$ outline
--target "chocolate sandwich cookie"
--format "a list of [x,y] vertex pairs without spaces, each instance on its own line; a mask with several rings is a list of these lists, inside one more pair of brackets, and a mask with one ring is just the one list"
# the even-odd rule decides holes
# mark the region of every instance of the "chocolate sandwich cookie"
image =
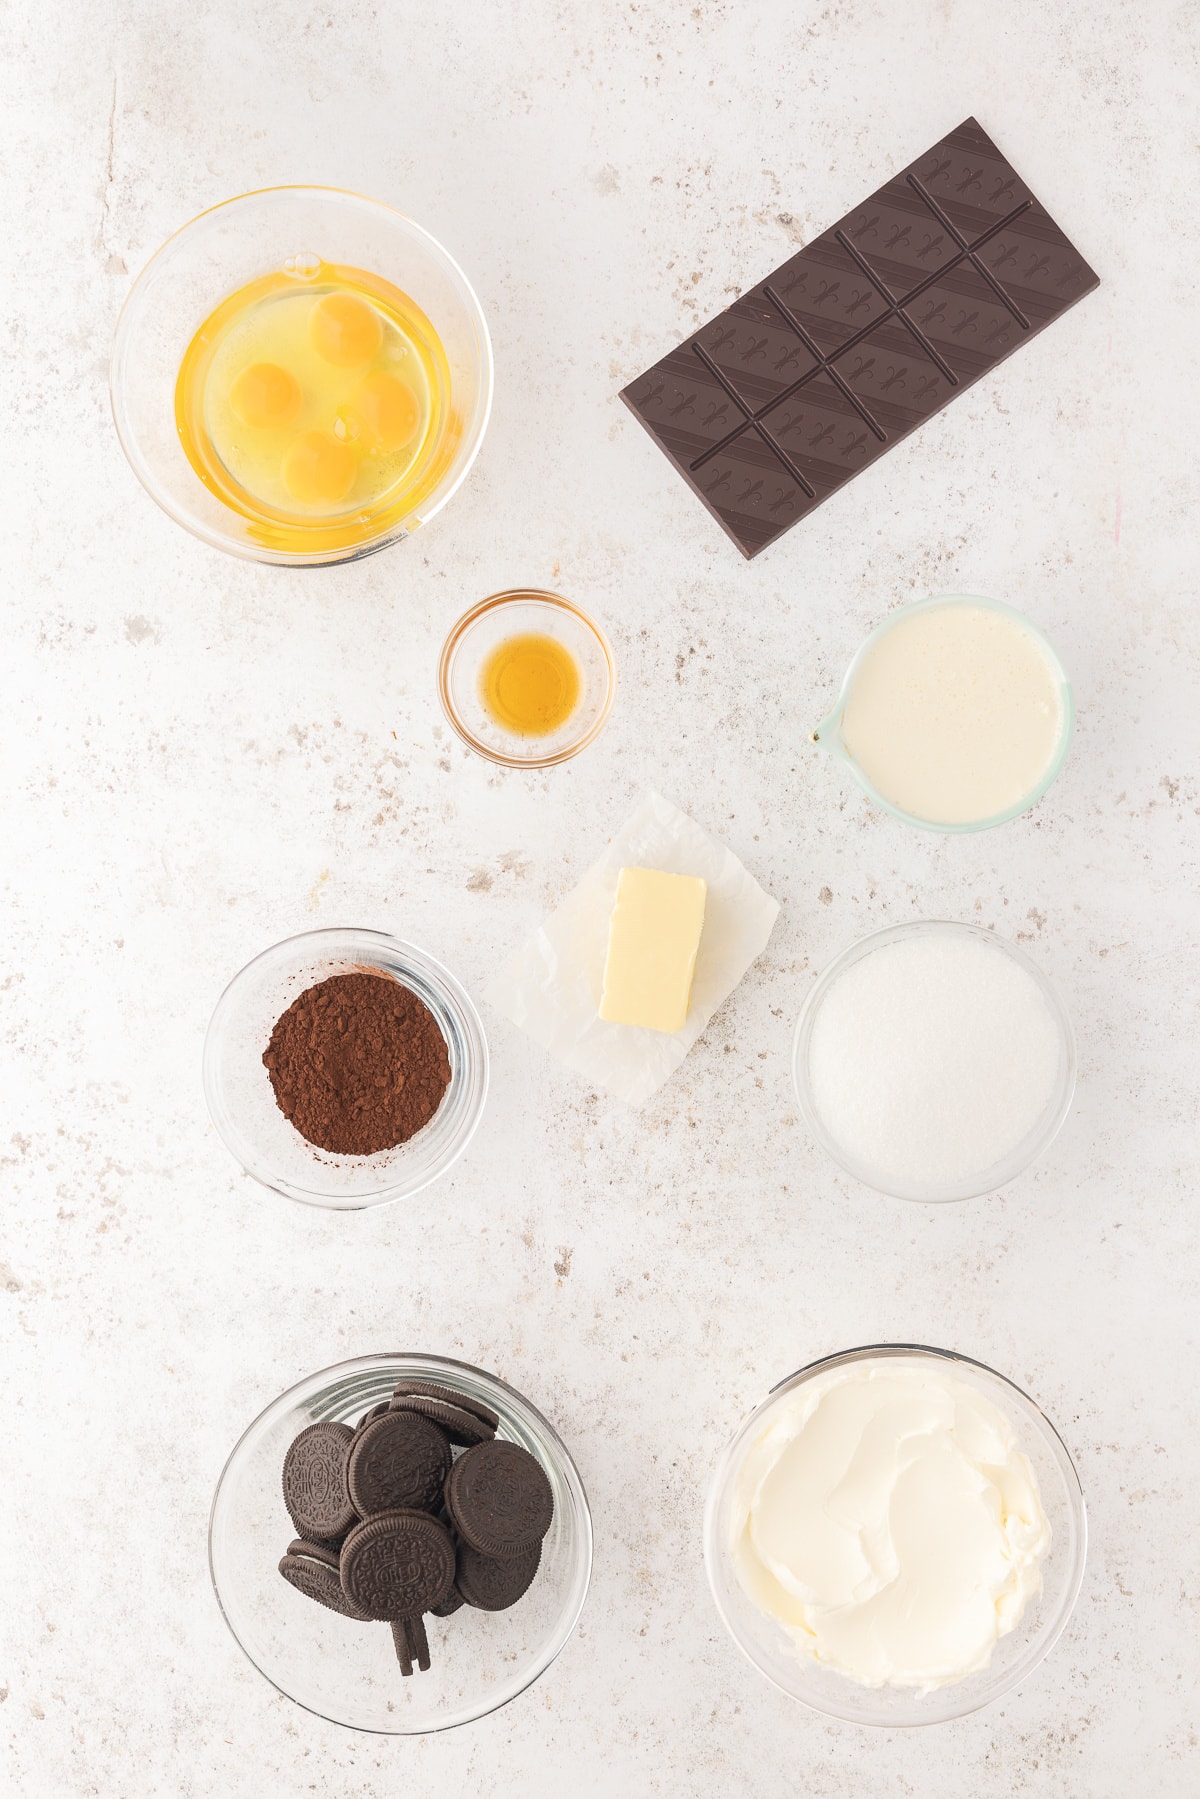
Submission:
[[347,1465],[348,1495],[359,1517],[366,1518],[378,1513],[400,1509],[434,1510],[453,1457],[448,1439],[436,1425],[412,1412],[387,1412],[364,1426],[354,1438]]
[[[301,1542],[307,1545],[309,1550],[320,1549],[323,1554],[332,1555],[335,1563],[347,1531],[343,1530],[333,1537],[322,1537],[310,1536],[298,1540],[290,1546],[300,1552],[296,1545]],[[351,1518],[351,1524],[358,1522],[357,1514]]]
[[410,1396],[422,1396],[440,1401],[472,1414],[495,1430],[499,1424],[499,1415],[482,1402],[441,1384],[417,1378],[405,1377],[398,1381],[393,1391],[393,1397],[397,1399]]
[[349,1533],[340,1556],[341,1587],[354,1604],[369,1617],[390,1622],[428,1611],[445,1600],[454,1579],[456,1560],[455,1547],[449,1532],[437,1519],[418,1509],[393,1509],[364,1520]]
[[465,1602],[456,1585],[452,1585],[445,1598],[438,1605],[430,1607],[430,1614],[440,1619],[448,1618],[460,1609]]
[[339,1568],[339,1549],[325,1543],[301,1539],[297,1539],[289,1544],[287,1554],[301,1556],[321,1562],[335,1570]]
[[307,1553],[301,1554],[291,1550],[279,1562],[279,1572],[296,1590],[329,1609],[355,1621],[369,1621],[369,1617],[343,1589],[336,1564],[331,1567],[327,1560]]
[[550,1483],[539,1462],[520,1445],[495,1439],[467,1450],[453,1465],[446,1480],[443,1497],[455,1527],[464,1542],[484,1556],[511,1557],[532,1549],[545,1537],[553,1518],[553,1496]]
[[494,1428],[479,1417],[459,1407],[440,1400],[420,1395],[406,1395],[393,1398],[390,1408],[393,1412],[410,1411],[427,1418],[438,1426],[453,1444],[469,1447],[494,1437]]
[[511,1557],[499,1558],[481,1555],[464,1542],[459,1546],[454,1589],[469,1606],[491,1612],[503,1611],[515,1604],[531,1586],[540,1565],[542,1545],[539,1540],[532,1549]]
[[402,1675],[406,1677],[413,1675],[414,1663],[422,1671],[428,1671],[430,1667],[429,1644],[423,1620],[418,1614],[407,1619],[392,1621],[391,1628],[394,1644]]
[[356,1429],[360,1431],[376,1418],[385,1414],[390,1409],[390,1401],[384,1401],[371,1408],[359,1421]]
[[323,1420],[302,1430],[288,1449],[283,1470],[283,1495],[287,1510],[301,1538],[327,1540],[341,1538],[357,1519],[348,1493],[346,1476],[348,1452],[355,1435],[346,1424]]

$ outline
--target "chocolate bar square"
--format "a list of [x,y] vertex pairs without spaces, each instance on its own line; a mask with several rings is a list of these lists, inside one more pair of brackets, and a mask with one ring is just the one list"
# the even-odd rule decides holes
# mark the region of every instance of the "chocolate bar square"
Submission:
[[886,442],[874,432],[850,395],[829,375],[822,372],[762,416],[760,424],[812,490],[816,499],[821,501],[883,451]]
[[940,219],[916,188],[902,177],[898,177],[849,216],[840,231],[896,300],[900,301],[963,254],[962,245],[948,224]]
[[705,462],[692,479],[698,493],[735,542],[752,546],[748,553],[754,554],[800,518],[816,501],[753,424]]
[[752,556],[1098,284],[1097,277],[974,119],[969,119],[624,390],[620,396],[748,558]]
[[1036,201],[987,238],[973,254],[976,261],[1004,291],[1012,304],[1020,310],[1034,332],[1050,322],[1098,284],[1097,277],[1044,209]]
[[954,381],[924,347],[902,318],[892,315],[833,363],[834,372],[844,381],[889,441],[905,435],[948,401],[954,390]]
[[666,450],[683,466],[689,466],[744,425],[747,415],[716,374],[690,345],[671,353],[629,388],[630,401]]
[[819,366],[817,360],[786,316],[759,291],[743,298],[697,333],[694,343],[752,413],[759,411]]
[[1032,194],[975,120],[968,119],[907,171],[918,189],[928,195],[959,233],[968,246],[999,222],[1033,200]]
[[779,298],[788,314],[821,352],[827,353],[842,347],[890,309],[890,301],[847,247],[831,231],[775,271],[764,286]]
[[968,383],[978,378],[1000,357],[1014,348],[1028,330],[972,261],[967,256],[926,287],[903,308],[903,312],[958,380]]

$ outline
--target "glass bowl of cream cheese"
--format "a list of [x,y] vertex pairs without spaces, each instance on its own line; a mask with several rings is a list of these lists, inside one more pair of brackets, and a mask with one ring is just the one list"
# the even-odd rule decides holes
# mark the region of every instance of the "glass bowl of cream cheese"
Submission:
[[816,1362],[787,1378],[748,1416],[720,1459],[708,1496],[704,1532],[706,1569],[717,1610],[738,1647],[780,1690],[822,1712],[851,1722],[895,1728],[944,1722],[987,1706],[1027,1677],[1049,1652],[1067,1624],[1082,1585],[1087,1537],[1085,1503],[1071,1455],[1054,1427],[1030,1396],[994,1370],[954,1352],[916,1345],[888,1344],[855,1349]]

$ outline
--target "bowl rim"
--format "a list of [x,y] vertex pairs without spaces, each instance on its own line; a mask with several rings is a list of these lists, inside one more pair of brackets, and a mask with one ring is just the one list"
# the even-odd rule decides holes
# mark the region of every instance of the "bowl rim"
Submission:
[[[1004,934],[970,921],[925,917],[879,928],[847,945],[823,970],[804,999],[791,1036],[790,1063],[793,1090],[802,1119],[818,1144],[844,1172],[874,1191],[909,1203],[932,1204],[957,1203],[996,1192],[1035,1164],[1058,1136],[1074,1101],[1078,1075],[1078,1050],[1073,1024],[1055,984],[1025,951]],[[880,1171],[850,1155],[827,1129],[818,1111],[809,1082],[807,1053],[820,1007],[833,984],[851,965],[888,944],[912,936],[944,931],[969,935],[988,943],[1015,961],[1034,981],[1050,1009],[1059,1031],[1062,1059],[1060,1078],[1053,1104],[1007,1157],[961,1182],[903,1189],[904,1183],[881,1184]]]
[[[448,1173],[466,1151],[482,1120],[490,1084],[490,1056],[481,1016],[469,994],[447,967],[417,944],[371,927],[325,927],[291,935],[258,952],[229,979],[215,1004],[205,1034],[201,1062],[202,1085],[209,1116],[217,1135],[244,1173],[262,1185],[295,1202],[320,1209],[347,1212],[369,1210],[414,1196]],[[283,952],[326,946],[332,952],[366,943],[387,950],[393,960],[420,973],[438,989],[448,1011],[455,1012],[470,1053],[461,1078],[475,1088],[471,1106],[444,1154],[417,1179],[398,1180],[343,1204],[320,1189],[304,1187],[281,1176],[274,1178],[244,1155],[240,1135],[235,1140],[227,1128],[220,1099],[219,1065],[221,1033],[249,976],[264,963],[286,960]]]
[[434,235],[403,210],[351,188],[319,183],[279,183],[251,189],[214,203],[175,228],[142,265],[123,300],[114,328],[108,367],[109,404],[117,437],[126,459],[143,489],[167,516],[209,547],[260,565],[299,568],[342,566],[376,553],[413,535],[407,524],[394,525],[372,540],[326,552],[262,549],[225,536],[184,510],[162,489],[141,451],[127,420],[118,364],[129,331],[134,305],[146,277],[186,234],[226,208],[278,195],[333,196],[376,208],[398,219],[439,258],[463,290],[479,341],[482,407],[477,428],[457,476],[418,521],[423,526],[435,518],[464,482],[480,451],[490,419],[494,396],[494,356],[488,323],[476,291],[456,259]]
[[[557,1429],[529,1399],[500,1376],[458,1358],[421,1351],[382,1351],[350,1358],[304,1376],[269,1402],[242,1431],[222,1464],[208,1512],[207,1553],[210,1582],[220,1613],[235,1643],[252,1667],[281,1695],[311,1715],[366,1736],[403,1737],[437,1734],[476,1722],[503,1708],[534,1685],[557,1660],[574,1634],[588,1598],[594,1559],[594,1532],[590,1504],[577,1464]],[[226,1479],[248,1439],[275,1411],[283,1411],[314,1384],[358,1371],[365,1372],[383,1365],[421,1372],[456,1371],[469,1374],[486,1387],[513,1396],[519,1409],[531,1415],[557,1457],[560,1473],[573,1499],[579,1545],[571,1604],[557,1633],[556,1646],[512,1692],[471,1716],[455,1718],[414,1729],[382,1730],[333,1718],[285,1690],[255,1659],[239,1637],[222,1600],[214,1559],[214,1535],[221,1496]]]
[[[611,644],[600,625],[576,602],[554,591],[531,587],[516,587],[496,592],[475,603],[454,623],[443,644],[438,663],[438,693],[445,716],[458,737],[473,751],[496,765],[519,770],[538,770],[556,766],[573,759],[597,739],[607,722],[615,701],[617,689],[617,667]],[[522,601],[533,601],[565,613],[583,626],[596,643],[602,655],[606,673],[606,690],[600,709],[586,733],[559,751],[542,757],[510,755],[484,743],[471,732],[455,708],[450,691],[451,673],[458,653],[470,629],[486,615]]]
[[[871,802],[899,821],[914,828],[943,835],[960,835],[993,828],[1011,821],[1034,808],[1048,792],[1064,766],[1073,739],[1075,719],[1074,695],[1069,677],[1052,641],[1027,615],[1003,601],[977,594],[940,593],[909,601],[887,613],[862,640],[847,667],[832,711],[807,734],[810,743],[818,745],[846,765]],[[928,820],[900,808],[880,793],[841,740],[841,722],[855,681],[863,663],[877,642],[906,618],[918,612],[943,607],[964,605],[980,607],[1003,615],[1024,628],[1036,640],[1057,680],[1063,712],[1059,739],[1050,762],[1037,783],[1015,805],[982,819],[954,822]]]
[[[983,1361],[959,1351],[927,1344],[889,1341],[853,1347],[817,1358],[779,1380],[745,1416],[720,1451],[709,1482],[703,1517],[703,1557],[711,1598],[729,1638],[746,1659],[779,1692],[819,1714],[870,1729],[920,1729],[951,1722],[993,1705],[1036,1671],[1057,1644],[1075,1612],[1086,1570],[1088,1543],[1087,1505],[1075,1460],[1059,1430],[1040,1405],[1020,1384]],[[922,1718],[864,1719],[844,1710],[834,1709],[785,1686],[750,1651],[733,1624],[717,1572],[721,1546],[717,1540],[719,1508],[736,1451],[755,1425],[783,1396],[833,1368],[876,1358],[926,1358],[984,1374],[1012,1392],[1045,1429],[1050,1450],[1061,1471],[1075,1530],[1076,1551],[1056,1621],[1046,1631],[1033,1661],[1014,1671],[1006,1684],[938,1717]],[[954,1683],[937,1691],[952,1692]]]

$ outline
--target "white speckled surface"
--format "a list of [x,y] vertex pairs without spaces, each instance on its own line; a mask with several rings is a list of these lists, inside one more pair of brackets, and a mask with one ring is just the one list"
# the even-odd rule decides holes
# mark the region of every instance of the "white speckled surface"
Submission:
[[[1195,553],[1196,5],[1115,0],[684,4],[679,0],[282,5],[13,2],[2,21],[6,150],[3,880],[0,1303],[5,1389],[0,1715],[6,1791],[39,1796],[662,1794],[1185,1799],[1200,1789],[1196,1129],[1197,562]],[[478,1139],[451,1178],[406,1208],[349,1218],[302,1211],[242,1178],[207,1124],[198,1080],[201,1033],[224,980],[267,942],[317,923],[377,924],[422,942],[476,991],[653,782],[725,837],[784,907],[770,947],[661,1097],[637,1116],[591,1092],[493,1019],[494,1090]],[[1074,1624],[1037,1677],[991,1712],[915,1736],[861,1733],[806,1713],[769,1689],[717,1631],[698,1556],[702,1495],[715,1450],[770,1383],[816,1354],[887,1336],[951,1344],[1004,1370],[1039,1397],[1076,1452],[1092,1516],[1091,1563]],[[596,1512],[596,1575],[581,1631],[543,1682],[504,1713],[446,1739],[382,1742],[325,1726],[276,1695],[240,1655],[211,1600],[205,1557],[206,1508],[226,1451],[260,1406],[305,1371],[358,1351],[428,1345],[496,1367],[557,1420],[574,1446]],[[112,325],[132,274],[180,222],[235,191],[289,179],[351,185],[410,210],[461,257],[492,320],[498,369],[494,420],[475,474],[425,535],[358,568],[300,576],[221,559],[159,515],[126,468],[110,424],[104,375]],[[746,567],[614,397],[625,379],[973,110],[1102,275],[1103,288],[752,565]],[[1066,993],[1080,1032],[1078,1105],[1045,1163],[999,1197],[937,1212],[853,1191],[803,1137],[788,1088],[787,1037],[812,976],[856,934],[922,912],[984,920],[1026,942]],[[938,587],[993,592],[1033,614],[1073,671],[1081,722],[1066,774],[1034,817],[980,838],[921,839],[873,813],[804,742],[862,633],[891,605]],[[614,637],[624,686],[603,742],[549,779],[497,773],[449,740],[433,696],[437,646],[459,609],[515,583],[556,586],[596,611]]]

